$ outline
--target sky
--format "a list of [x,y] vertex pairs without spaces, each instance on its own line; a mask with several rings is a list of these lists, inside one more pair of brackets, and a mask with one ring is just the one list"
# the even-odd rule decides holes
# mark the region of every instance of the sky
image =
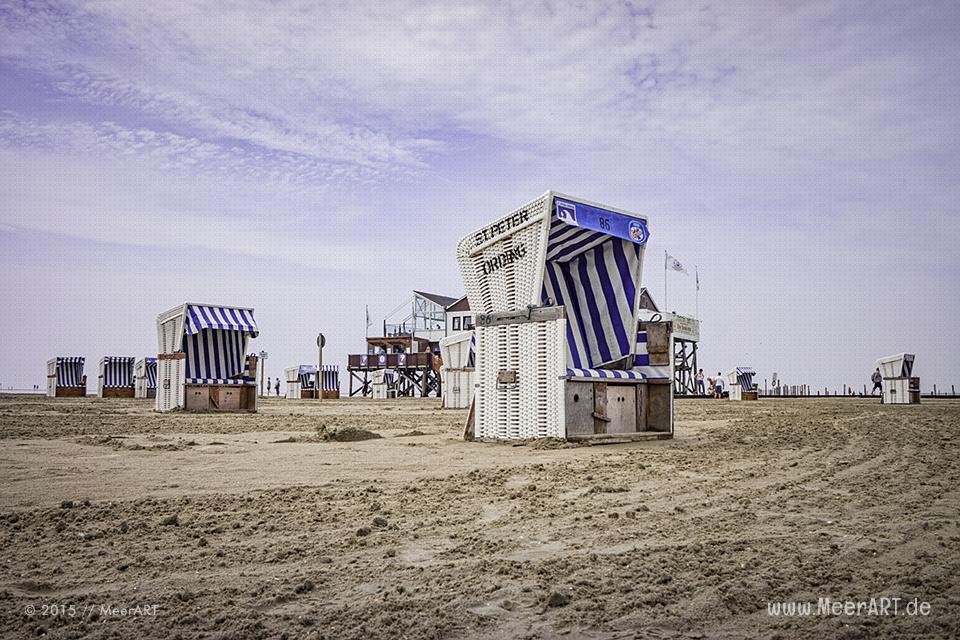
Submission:
[[[457,239],[551,189],[646,215],[651,226],[642,279],[660,306],[702,318],[700,364],[708,373],[753,365],[761,381],[776,372],[786,383],[833,389],[866,384],[878,356],[913,351],[924,391],[960,384],[960,43],[960,6],[956,2],[612,3],[463,2],[12,2],[0,0],[0,331],[0,387],[44,385],[46,360],[57,355],[85,355],[91,380],[100,356],[155,354],[157,314],[187,300],[254,307],[261,334],[250,348],[268,351],[267,374],[314,358],[317,331],[326,335],[325,361],[346,365],[346,354],[364,351],[366,305],[375,326],[416,289],[454,296],[464,291],[454,257]],[[665,250],[692,274],[670,272],[664,279]]]

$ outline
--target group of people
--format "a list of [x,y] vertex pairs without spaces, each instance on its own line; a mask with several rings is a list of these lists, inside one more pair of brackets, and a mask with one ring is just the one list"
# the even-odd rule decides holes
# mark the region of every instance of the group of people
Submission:
[[279,376],[276,380],[275,385],[271,385],[272,378],[268,376],[266,387],[266,391],[267,391],[266,395],[269,396],[272,388],[276,390],[276,396],[280,397],[280,389],[281,385]]
[[703,369],[699,369],[695,376],[696,391],[698,395],[707,395],[719,399],[724,397],[724,381],[720,372],[718,372],[716,378],[710,377],[705,379]]

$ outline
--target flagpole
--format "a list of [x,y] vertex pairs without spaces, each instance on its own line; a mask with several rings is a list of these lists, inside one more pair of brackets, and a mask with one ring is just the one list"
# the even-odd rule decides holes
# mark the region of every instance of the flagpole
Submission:
[[668,311],[667,300],[667,252],[668,251],[664,250],[665,257],[664,258],[664,312]]
[[699,282],[699,278],[698,267],[699,266],[695,265],[696,299],[696,319],[699,320],[699,289],[700,291]]

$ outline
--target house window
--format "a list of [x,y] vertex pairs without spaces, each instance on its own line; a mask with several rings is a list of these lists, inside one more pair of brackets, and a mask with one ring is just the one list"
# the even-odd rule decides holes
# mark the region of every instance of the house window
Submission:
[[464,330],[470,330],[474,328],[474,326],[472,320],[472,316],[465,316],[464,318],[463,327],[464,325]]
[[455,316],[452,320],[452,327],[454,331],[456,331],[460,330],[460,325],[461,319],[459,316]]

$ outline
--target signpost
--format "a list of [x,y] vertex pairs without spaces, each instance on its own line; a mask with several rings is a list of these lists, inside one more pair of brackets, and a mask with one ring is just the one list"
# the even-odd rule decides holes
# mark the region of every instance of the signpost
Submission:
[[264,351],[259,351],[260,362],[260,393],[261,397],[264,397],[264,385],[266,377],[265,374],[265,363],[268,357],[268,352]]
[[319,333],[317,338],[318,354],[317,381],[317,397],[318,401],[322,400],[323,392],[323,357],[322,352],[325,345],[325,338],[323,334]]

